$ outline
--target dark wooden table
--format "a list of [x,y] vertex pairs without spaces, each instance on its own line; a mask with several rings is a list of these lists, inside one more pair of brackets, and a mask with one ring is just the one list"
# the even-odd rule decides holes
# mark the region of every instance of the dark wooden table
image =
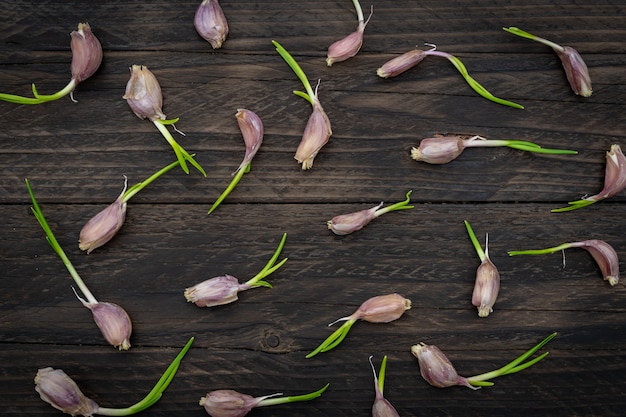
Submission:
[[[616,143],[626,148],[626,7],[622,0],[578,1],[377,1],[358,56],[328,68],[324,62],[328,45],[357,28],[351,1],[222,1],[231,32],[222,49],[214,51],[194,30],[193,17],[199,1],[86,1],[0,1],[0,91],[29,96],[32,81],[43,94],[59,90],[70,78],[69,32],[87,20],[104,48],[104,63],[95,75],[77,87],[74,98],[33,106],[0,103],[0,271],[0,415],[61,415],[38,398],[32,381],[39,367],[61,368],[103,407],[126,407],[142,398],[186,341],[193,335],[196,340],[163,398],[144,416],[203,416],[198,400],[210,390],[228,388],[256,396],[280,392],[295,396],[331,384],[321,399],[253,410],[253,416],[368,416],[375,395],[368,357],[373,354],[376,365],[388,354],[385,394],[402,416],[619,416],[626,406],[626,289],[623,282],[611,288],[586,250],[568,249],[564,270],[560,253],[534,257],[508,257],[508,250],[547,247],[578,240],[601,239],[611,243],[621,257],[626,258],[626,193],[569,214],[549,211],[603,187],[606,151]],[[161,84],[167,117],[180,117],[178,141],[206,168],[207,178],[175,168],[130,200],[126,224],[112,242],[88,255],[78,250],[77,239],[84,222],[119,196],[125,174],[133,185],[174,160],[173,152],[152,124],[138,119],[122,98],[132,63],[149,66]],[[424,382],[409,347],[421,341],[441,347],[461,374],[469,376],[500,367],[555,330],[548,358],[522,373],[497,379],[495,386],[475,391],[460,387],[437,389]],[[24,179],[29,178],[43,211],[71,261],[98,299],[122,305],[133,319],[132,349],[121,353],[107,344],[70,287],[74,284],[32,214]],[[507,148],[470,149],[450,164],[438,166],[412,161],[409,152],[422,138],[448,132],[533,141],[547,147],[579,150],[578,156],[539,156]],[[333,135],[309,171],[302,171],[293,157],[311,110],[307,103],[291,93],[302,85],[272,47],[274,38],[293,54],[313,82],[320,78],[319,97],[332,123]],[[265,264],[285,231],[289,235],[282,254],[290,260],[268,279],[275,287],[245,291],[234,304],[203,310],[185,301],[183,289],[208,278],[228,273],[247,280]],[[400,320],[387,324],[357,323],[340,347],[310,359],[304,357],[331,333],[327,324],[354,311],[365,299],[394,291],[412,300],[413,306]],[[427,41],[461,58],[474,78],[496,95],[525,105],[524,111],[502,106],[477,96],[448,61],[431,56],[402,76],[385,81],[374,71],[386,61]],[[468,219],[482,243],[489,232],[489,252],[502,277],[501,294],[490,317],[480,319],[470,301],[478,260],[462,221]],[[594,91],[589,99],[572,94],[557,56],[548,47],[503,32],[502,26],[517,26],[578,50],[589,65]],[[265,139],[251,169],[227,200],[209,217],[206,212],[229,182],[245,151],[234,115],[239,107],[257,112],[265,126]],[[338,214],[401,201],[410,189],[415,209],[386,214],[352,235],[339,238],[326,229],[326,220]],[[371,2],[361,2],[367,15]]]

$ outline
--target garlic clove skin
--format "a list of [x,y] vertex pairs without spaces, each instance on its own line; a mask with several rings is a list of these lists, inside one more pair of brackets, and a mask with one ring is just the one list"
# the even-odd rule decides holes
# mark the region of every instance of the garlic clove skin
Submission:
[[418,148],[413,147],[411,150],[411,158],[417,161],[420,161],[432,164],[445,164],[457,158],[464,151],[464,144],[463,139],[457,136],[442,136],[444,137],[423,138]]
[[244,284],[240,285],[238,279],[229,275],[225,275],[206,280],[200,283],[186,289],[184,295],[188,302],[194,303],[199,307],[210,307],[232,303],[238,299],[238,292],[249,288]]
[[485,259],[477,269],[475,283],[472,296],[472,303],[478,310],[478,317],[487,317],[493,310],[493,305],[495,304],[500,288],[500,275],[498,270],[487,256]]
[[421,343],[411,347],[411,353],[417,358],[420,369],[420,373],[424,380],[434,387],[443,388],[458,385],[465,386],[474,389],[479,389],[470,384],[467,379],[459,375],[450,361],[442,351],[437,346]]
[[587,199],[598,200],[608,198],[614,196],[622,191],[626,188],[626,158],[618,144],[613,144],[610,150],[606,154],[606,162],[604,186],[602,191],[595,196],[590,197]]
[[426,56],[425,51],[418,49],[414,49],[388,61],[377,70],[377,75],[382,78],[391,78],[399,75],[411,68],[419,64]]
[[594,239],[585,241],[572,243],[570,247],[579,247],[588,251],[597,263],[602,273],[604,280],[608,281],[611,286],[615,286],[619,281],[619,261],[617,253],[611,245],[606,242],[601,240]]
[[221,47],[228,34],[229,30],[226,18],[220,5],[219,4],[218,0],[204,0],[200,5],[196,11],[194,19],[194,25],[198,34],[204,39],[210,43],[213,49],[217,49]]
[[233,174],[240,170],[245,168],[252,160],[262,144],[264,132],[264,126],[259,116],[255,113],[246,109],[238,109],[236,115],[237,122],[245,142],[246,150],[244,158],[240,165]]
[[352,316],[353,318],[360,319],[373,323],[387,323],[400,318],[406,310],[411,309],[411,300],[407,299],[396,293],[373,297],[365,301]]
[[590,97],[592,94],[592,87],[588,68],[581,56],[573,47],[565,46],[561,49],[555,48],[554,50],[560,59],[564,68],[568,81],[575,94],[584,97]]
[[113,346],[121,350],[127,350],[132,346],[129,341],[132,331],[132,323],[130,318],[126,311],[117,304],[105,302],[87,302],[79,298],[85,307],[91,310],[94,321],[106,340]]
[[[399,417],[399,414],[393,405],[385,398],[380,385],[379,384],[379,380],[372,362],[372,355],[369,359],[371,365],[374,376],[375,399],[372,408],[372,417]],[[382,361],[386,361],[386,357]]]
[[375,212],[383,205],[382,201],[380,204],[370,209],[355,212],[336,216],[327,222],[327,228],[337,235],[346,235],[360,230],[375,218],[376,218]]
[[327,66],[331,66],[336,62],[342,62],[356,55],[362,46],[365,26],[364,22],[359,22],[358,29],[344,38],[335,42],[329,46],[326,60]]
[[41,399],[64,413],[74,416],[78,415],[91,416],[97,413],[99,409],[98,404],[84,395],[76,384],[63,370],[46,367],[38,370],[34,380],[36,385],[35,389],[40,395]]
[[140,65],[132,65],[130,69],[131,75],[126,87],[125,93],[122,98],[126,100],[134,114],[141,119],[147,118],[152,121],[159,119],[164,120],[167,118],[162,111],[162,93],[160,85],[154,75],[146,66]]
[[359,20],[357,30],[330,45],[328,49],[326,62],[329,67],[334,63],[344,61],[356,55],[362,46],[364,31],[372,16],[373,12],[373,5],[370,15],[366,21],[364,21],[360,4],[356,0],[355,6]]
[[308,170],[313,166],[313,162],[317,154],[320,150],[328,141],[332,134],[331,123],[316,96],[313,100],[313,111],[309,118],[301,141],[297,149],[294,157],[302,166],[302,170]]
[[90,219],[82,228],[79,235],[79,248],[84,251],[86,250],[88,254],[97,248],[102,246],[112,239],[122,227],[125,221],[127,203],[123,201],[123,196],[127,188],[127,180],[125,181],[124,189],[117,199],[113,203]]
[[78,23],[78,30],[70,32],[71,40],[70,46],[72,53],[71,71],[72,75],[72,79],[79,83],[92,76],[100,66],[103,58],[103,53],[101,45],[99,41],[92,32],[88,23]]
[[397,411],[389,401],[383,397],[379,397],[377,393],[374,403],[372,407],[372,417],[399,417],[399,413]]
[[240,393],[233,390],[215,390],[200,398],[199,405],[203,406],[208,414],[212,417],[242,417],[247,414],[258,404],[259,400],[249,395]]

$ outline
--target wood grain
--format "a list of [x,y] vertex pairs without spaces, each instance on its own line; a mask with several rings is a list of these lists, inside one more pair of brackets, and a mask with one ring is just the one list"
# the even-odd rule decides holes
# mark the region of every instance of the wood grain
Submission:
[[[293,396],[331,385],[321,398],[309,402],[254,409],[254,416],[370,416],[374,393],[369,355],[376,365],[388,354],[385,394],[402,416],[621,416],[625,405],[626,292],[623,282],[611,288],[588,252],[576,248],[552,255],[508,257],[509,250],[541,248],[586,239],[604,239],[626,258],[626,193],[575,212],[555,214],[549,210],[603,189],[606,151],[615,143],[625,146],[626,8],[619,0],[584,3],[570,1],[377,1],[358,56],[329,68],[324,63],[327,45],[356,29],[356,18],[351,2],[330,0],[306,3],[280,0],[221,2],[232,30],[222,49],[215,51],[195,33],[192,21],[199,1],[84,1],[0,1],[0,91],[28,95],[33,81],[43,94],[61,89],[70,79],[69,33],[79,22],[88,21],[104,47],[104,63],[94,76],[77,86],[74,97],[36,106],[0,103],[0,314],[0,415],[60,415],[35,393],[33,379],[39,367],[62,367],[102,407],[125,407],[143,398],[190,336],[196,340],[162,399],[145,416],[206,416],[197,401],[210,390],[228,388],[256,396],[280,392]],[[175,168],[130,200],[125,225],[111,242],[87,256],[77,248],[78,233],[87,220],[119,196],[126,175],[133,185],[174,160],[174,153],[153,125],[136,117],[122,98],[132,63],[149,66],[161,84],[167,117],[180,117],[176,138],[206,168],[207,178]],[[423,380],[409,347],[421,341],[441,347],[462,375],[470,376],[502,366],[555,330],[548,358],[521,373],[495,380],[495,386],[474,391],[463,388],[434,389]],[[48,244],[31,210],[24,179],[28,177],[45,215],[68,256],[97,299],[123,305],[133,320],[132,350],[120,353],[106,344],[85,307],[74,297],[70,275]],[[320,78],[319,97],[332,123],[333,135],[309,171],[302,172],[293,156],[312,108],[291,92],[302,85],[272,47],[273,38],[289,49],[313,83]],[[445,133],[476,134],[493,139],[526,139],[546,147],[578,150],[578,155],[534,155],[507,148],[469,149],[449,165],[436,166],[412,161],[409,150],[423,138]],[[245,281],[257,273],[271,256],[283,233],[288,235],[282,255],[288,262],[267,279],[274,287],[245,290],[235,304],[201,309],[185,301],[183,290],[203,280],[228,273]],[[307,360],[305,356],[335,329],[326,325],[353,312],[369,297],[396,292],[412,300],[412,309],[388,325],[357,322],[340,347]],[[471,75],[495,95],[524,104],[524,111],[500,106],[476,95],[447,60],[432,56],[396,79],[380,79],[375,72],[384,62],[427,41],[462,59]],[[479,261],[462,222],[469,220],[482,244],[489,233],[489,254],[502,275],[501,294],[490,317],[480,320],[470,298]],[[505,33],[502,26],[516,26],[578,50],[589,66],[595,94],[585,99],[572,94],[556,54],[546,46]],[[266,137],[250,171],[214,214],[206,214],[243,158],[245,147],[234,116],[238,107],[253,110],[263,119]],[[415,209],[385,214],[360,231],[341,238],[325,228],[332,216],[402,201],[410,189]]]

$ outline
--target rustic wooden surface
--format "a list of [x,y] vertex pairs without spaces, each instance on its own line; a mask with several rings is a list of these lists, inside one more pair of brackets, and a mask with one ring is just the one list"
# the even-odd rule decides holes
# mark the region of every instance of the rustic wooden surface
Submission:
[[[368,416],[374,395],[369,355],[379,364],[383,355],[389,355],[385,394],[402,416],[619,416],[626,406],[626,289],[622,282],[611,289],[586,251],[569,249],[564,270],[560,254],[509,258],[507,250],[547,247],[570,241],[598,238],[611,243],[622,258],[626,257],[626,193],[582,210],[557,215],[549,210],[603,188],[605,153],[614,142],[626,147],[626,8],[622,0],[588,1],[376,1],[362,49],[354,59],[327,68],[324,61],[327,46],[357,27],[351,1],[222,1],[232,31],[222,49],[215,51],[194,32],[193,17],[199,1],[0,1],[0,91],[28,95],[33,81],[42,93],[57,91],[70,80],[69,32],[87,20],[105,49],[101,70],[77,88],[74,103],[67,98],[34,107],[0,102],[0,345],[0,415],[61,415],[39,399],[32,380],[39,367],[63,368],[91,398],[106,407],[125,407],[141,399],[190,336],[196,340],[163,398],[143,416],[205,416],[197,400],[209,390],[228,388],[256,396],[278,392],[293,395],[315,390],[328,382],[331,388],[318,400],[252,410],[254,416]],[[126,225],[109,244],[86,256],[76,243],[81,225],[119,195],[125,174],[135,184],[174,159],[171,150],[152,124],[134,117],[122,97],[132,63],[149,66],[161,83],[167,117],[180,117],[178,141],[207,169],[208,178],[173,170],[130,200]],[[32,213],[23,178],[28,178],[57,238],[97,298],[123,305],[134,321],[131,351],[119,352],[105,344],[89,313],[73,296],[69,274],[49,246]],[[464,376],[499,367],[555,330],[546,360],[519,374],[496,379],[496,386],[475,391],[464,388],[435,389],[424,382],[409,347],[421,341],[441,347]],[[515,138],[580,151],[576,156],[536,156],[505,148],[468,150],[455,162],[436,167],[411,161],[408,150],[422,138],[445,132],[478,134],[495,139]],[[321,79],[320,97],[335,132],[310,171],[302,172],[293,156],[311,109],[306,102],[290,93],[301,85],[270,43],[277,39],[296,57],[312,81]],[[254,275],[271,255],[283,232],[289,233],[283,253],[290,261],[267,279],[275,286],[243,292],[238,303],[202,310],[185,301],[182,290],[202,280],[227,273],[245,279]],[[358,322],[340,347],[311,359],[304,357],[330,333],[327,324],[354,311],[366,298],[395,291],[412,300],[414,307],[399,320],[386,325]],[[433,56],[397,79],[383,80],[374,73],[383,62],[427,41],[461,58],[473,76],[496,95],[525,105],[525,111],[499,106],[476,95],[447,61]],[[468,219],[481,240],[489,232],[490,256],[502,274],[502,289],[493,315],[480,320],[470,302],[477,259],[462,222]],[[516,26],[578,49],[590,68],[595,94],[585,100],[572,94],[557,57],[548,47],[504,33],[502,26]],[[250,171],[218,210],[207,217],[206,211],[228,183],[245,150],[234,115],[241,106],[257,112],[265,123],[265,139]],[[326,230],[325,221],[338,214],[402,200],[410,188],[415,209],[384,215],[353,235],[338,238]]]

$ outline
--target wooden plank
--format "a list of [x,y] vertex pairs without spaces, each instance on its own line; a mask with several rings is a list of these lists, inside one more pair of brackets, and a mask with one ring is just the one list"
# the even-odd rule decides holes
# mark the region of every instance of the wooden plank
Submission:
[[[624,85],[626,6],[613,0],[583,4],[569,0],[523,2],[474,1],[377,1],[360,53],[349,61],[326,67],[326,46],[357,27],[352,2],[329,0],[305,3],[276,0],[221,2],[232,30],[223,48],[215,52],[196,33],[191,22],[200,0],[69,2],[20,0],[0,3],[0,91],[28,95],[33,81],[44,94],[61,88],[70,80],[70,32],[80,21],[88,21],[104,47],[104,64],[94,76],[77,87],[74,104],[67,98],[40,106],[21,106],[0,102],[0,314],[0,415],[58,415],[32,388],[38,367],[61,367],[102,407],[126,407],[142,398],[190,336],[197,338],[166,394],[145,416],[205,415],[197,400],[209,390],[228,388],[256,396],[274,393],[301,394],[331,383],[329,390],[316,401],[255,409],[254,416],[369,416],[374,395],[369,356],[389,356],[385,393],[401,415],[476,416],[622,416],[624,406],[625,286],[609,287],[589,253],[577,248],[553,255],[508,257],[508,250],[547,247],[576,240],[603,239],[613,245],[622,260],[626,255],[625,193],[573,213],[549,213],[570,201],[602,190],[605,172],[605,153],[614,142],[625,146]],[[132,63],[148,65],[162,85],[167,117],[181,117],[177,125],[187,136],[175,136],[207,168],[207,178],[174,169],[130,201],[125,225],[111,242],[87,256],[77,248],[78,232],[88,219],[118,197],[126,174],[133,185],[174,160],[172,150],[152,125],[135,117],[122,98]],[[465,388],[435,389],[422,380],[410,346],[420,342],[438,345],[466,377],[502,366],[553,331],[558,331],[545,360],[520,374],[496,380],[496,386],[475,392]],[[24,178],[30,180],[48,221],[75,267],[99,300],[118,303],[130,313],[134,327],[131,351],[120,353],[104,342],[89,313],[73,295],[71,279],[31,213]],[[510,149],[468,149],[453,163],[438,167],[412,161],[408,152],[421,138],[444,133],[477,134],[493,139],[523,139],[549,147],[579,150],[575,156],[537,156]],[[270,43],[278,39],[297,59],[313,83],[320,78],[320,99],[332,123],[333,135],[310,171],[302,172],[293,157],[311,110],[308,104],[291,93],[302,86]],[[275,286],[242,292],[236,304],[200,309],[184,300],[183,289],[210,277],[229,274],[248,280],[268,261],[284,231],[289,235],[282,255],[290,260],[267,279]],[[412,309],[390,324],[357,323],[340,347],[310,359],[304,357],[335,329],[326,325],[353,312],[367,298],[395,291],[412,300]],[[382,63],[427,41],[463,60],[471,75],[496,95],[524,104],[524,111],[500,106],[475,95],[448,61],[434,56],[397,78],[384,81],[374,73]],[[489,254],[502,275],[502,288],[492,316],[480,320],[470,301],[478,260],[462,221],[470,221],[481,243],[489,233]],[[514,25],[578,49],[589,66],[595,93],[588,99],[572,94],[557,56],[546,46],[507,34],[500,28]],[[205,214],[242,160],[245,148],[233,114],[241,106],[259,113],[265,125],[265,139],[249,173],[213,215]],[[336,215],[403,200],[410,189],[415,209],[386,214],[351,236],[337,237],[326,229],[326,221]]]

